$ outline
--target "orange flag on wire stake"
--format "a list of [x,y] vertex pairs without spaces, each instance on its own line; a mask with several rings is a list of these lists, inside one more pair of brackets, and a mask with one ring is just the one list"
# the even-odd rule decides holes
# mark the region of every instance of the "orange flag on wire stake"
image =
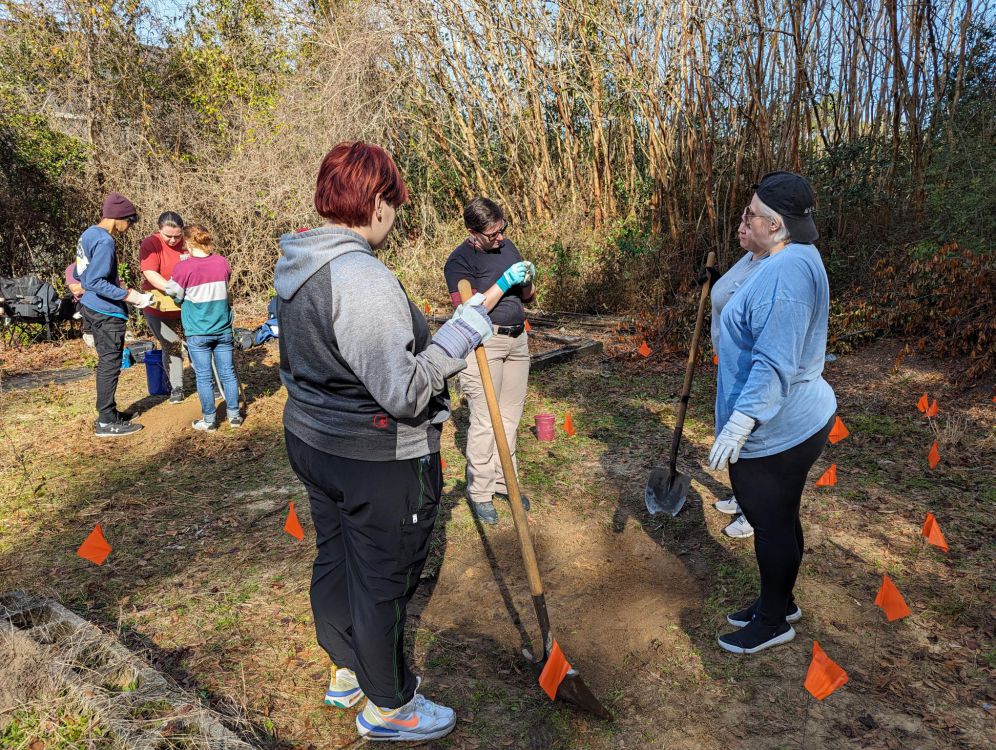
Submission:
[[921,535],[926,538],[929,543],[941,549],[945,552],[949,552],[949,548],[945,538],[933,514],[928,512],[923,527],[921,531]]
[[927,417],[936,417],[939,409],[936,397],[928,408],[925,413]]
[[105,538],[102,531],[101,524],[97,523],[94,528],[78,549],[76,554],[82,558],[87,560],[97,565],[102,565],[112,550]]
[[294,503],[292,500],[289,505],[289,512],[284,527],[284,531],[299,540],[303,540],[304,536],[304,532],[301,526],[295,511]]
[[648,357],[652,351],[647,344],[645,340],[641,344],[637,351],[640,355],[644,357]]
[[718,357],[719,356],[714,354],[713,362],[717,367],[719,363]]
[[904,599],[901,594],[888,575],[883,575],[883,581],[874,601],[875,606],[880,607],[884,612],[889,622],[909,616],[911,612]]
[[447,465],[445,459],[441,456],[441,467],[442,471],[446,471]]
[[849,436],[849,432],[842,420],[837,416],[834,424],[828,438],[831,444],[835,444]]
[[835,486],[837,483],[837,469],[836,464],[832,464],[816,482],[816,487],[829,486]]
[[431,308],[429,302],[425,302],[423,309],[426,316],[431,315]]
[[938,443],[935,439],[928,454],[928,462],[931,470],[935,469],[940,460],[938,445]]
[[847,673],[826,654],[816,641],[814,641],[812,658],[804,684],[806,689],[818,700],[823,700],[849,681]]
[[572,666],[567,662],[556,640],[554,640],[550,655],[538,679],[539,684],[551,700],[555,700],[558,687]]
[[564,430],[568,436],[574,436],[576,433],[570,412],[566,412],[564,422]]
[[929,402],[927,393],[924,393],[917,402],[916,406],[919,411],[926,413],[929,406]]
[[532,327],[527,318],[524,322],[524,331],[528,333],[532,331]]

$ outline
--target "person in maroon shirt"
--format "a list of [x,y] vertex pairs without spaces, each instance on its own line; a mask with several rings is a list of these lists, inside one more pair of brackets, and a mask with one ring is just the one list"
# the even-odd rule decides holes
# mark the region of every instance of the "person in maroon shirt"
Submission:
[[[158,230],[144,239],[140,247],[140,266],[143,276],[142,290],[164,292],[167,282],[171,279],[174,267],[188,256],[183,233],[184,223],[179,214],[167,210],[158,217]],[[167,304],[163,310],[148,306],[144,311],[146,322],[151,332],[160,342],[171,387],[169,403],[181,403],[183,399],[182,378],[182,331],[180,310],[173,304]]]

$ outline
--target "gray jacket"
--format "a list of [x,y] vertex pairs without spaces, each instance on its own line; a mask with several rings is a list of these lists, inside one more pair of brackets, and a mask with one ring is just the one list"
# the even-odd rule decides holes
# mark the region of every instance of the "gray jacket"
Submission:
[[280,377],[289,392],[284,414],[285,428],[316,449],[341,457],[378,461],[410,459],[438,451],[442,425],[450,414],[446,379],[467,367],[465,360],[452,358],[432,340],[425,318],[407,296],[400,283],[359,234],[344,228],[323,227],[281,237],[283,256],[276,265],[274,285],[278,295],[277,316],[280,326]]

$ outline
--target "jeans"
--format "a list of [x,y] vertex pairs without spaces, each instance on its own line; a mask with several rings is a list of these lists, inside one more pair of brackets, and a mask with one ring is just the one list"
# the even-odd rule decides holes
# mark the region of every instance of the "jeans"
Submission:
[[82,307],[82,312],[93,336],[98,358],[96,370],[96,406],[99,423],[109,424],[118,421],[115,397],[121,367],[125,336],[126,320],[94,311],[86,307]]
[[220,380],[229,418],[238,414],[238,383],[233,362],[233,337],[230,331],[221,334],[207,335],[188,335],[186,339],[188,351],[195,371],[198,396],[200,400],[204,420],[212,425],[215,421],[215,406],[212,376],[212,360]]

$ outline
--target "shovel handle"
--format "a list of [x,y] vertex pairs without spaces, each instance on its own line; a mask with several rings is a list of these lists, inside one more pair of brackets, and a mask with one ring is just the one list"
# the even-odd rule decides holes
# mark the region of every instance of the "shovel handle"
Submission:
[[[669,463],[671,477],[675,477],[678,450],[683,430],[683,426],[690,397],[692,382],[704,318],[706,304],[711,290],[711,277],[707,274],[706,282],[702,285],[694,330],[682,387]],[[717,258],[715,251],[710,251],[707,257],[706,268],[715,268]]]
[[[491,420],[496,444],[507,489],[514,523],[531,591],[534,601],[543,596],[543,588],[533,545],[529,532],[527,517],[521,501],[521,496],[498,402],[495,392],[484,345],[480,345],[474,349]],[[459,281],[458,288],[462,302],[466,303],[473,294],[470,282],[464,279]],[[549,628],[548,623],[542,632],[545,639]]]

